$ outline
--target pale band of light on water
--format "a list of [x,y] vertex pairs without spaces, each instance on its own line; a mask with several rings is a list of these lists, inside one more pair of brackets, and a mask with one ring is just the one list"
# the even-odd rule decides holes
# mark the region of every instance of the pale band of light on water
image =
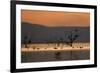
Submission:
[[[62,44],[61,42],[60,46],[57,47],[56,45],[57,43],[51,44],[51,43],[50,44],[29,44],[28,46],[29,46],[29,48],[26,48],[24,47],[25,45],[23,45],[21,50],[22,52],[35,52],[35,51],[80,51],[80,50],[90,50],[90,44],[89,43],[73,43],[73,46],[72,47],[66,44]],[[56,46],[56,49],[55,49]],[[34,48],[34,47],[36,47]],[[37,48],[35,49],[35,48]]]

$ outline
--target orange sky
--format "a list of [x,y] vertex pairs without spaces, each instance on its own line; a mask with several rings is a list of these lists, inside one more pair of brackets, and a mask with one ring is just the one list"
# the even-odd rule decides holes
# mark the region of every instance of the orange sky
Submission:
[[85,27],[90,26],[90,14],[88,13],[82,13],[68,12],[58,12],[48,11],[44,11],[30,10],[22,10],[21,13],[21,21],[23,22],[27,22],[35,24],[38,24],[51,27],[54,26],[76,26]]

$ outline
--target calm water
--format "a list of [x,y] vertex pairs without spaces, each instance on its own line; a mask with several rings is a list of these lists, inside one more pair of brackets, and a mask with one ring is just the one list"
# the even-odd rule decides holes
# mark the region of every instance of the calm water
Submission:
[[74,60],[85,60],[90,58],[90,52],[91,51],[87,50],[82,51],[84,50],[80,51],[82,50],[78,51],[64,51],[58,52],[60,51],[56,52],[58,51],[44,51],[30,52],[22,52],[21,55],[21,61],[22,63],[29,62],[41,62],[54,61],[61,61]]

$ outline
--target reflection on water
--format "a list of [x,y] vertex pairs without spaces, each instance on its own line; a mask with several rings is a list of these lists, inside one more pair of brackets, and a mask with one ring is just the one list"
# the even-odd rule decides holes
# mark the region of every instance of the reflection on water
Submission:
[[88,50],[84,50],[86,51],[63,51],[59,52],[55,51],[56,52],[49,51],[51,52],[47,51],[49,52],[43,52],[39,51],[35,52],[22,52],[21,55],[21,60],[22,64],[24,62],[39,62],[52,61],[58,61],[71,60],[85,60],[90,58],[90,51]]
[[54,44],[29,44],[28,45],[27,44],[28,48],[25,48],[23,44],[21,50],[21,61],[22,63],[31,62],[40,62],[55,61],[60,61],[75,60],[83,60],[90,59],[90,44],[88,43],[73,43],[73,46],[71,46],[64,44],[61,43],[61,45],[60,43],[58,47],[56,43]]

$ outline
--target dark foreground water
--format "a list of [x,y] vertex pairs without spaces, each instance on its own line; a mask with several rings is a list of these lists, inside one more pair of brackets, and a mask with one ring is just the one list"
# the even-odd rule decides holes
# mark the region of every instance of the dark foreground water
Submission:
[[85,60],[90,58],[90,51],[88,50],[84,50],[86,51],[66,51],[56,52],[58,51],[54,52],[51,51],[49,52],[50,51],[46,52],[48,51],[44,52],[45,51],[41,52],[40,51],[38,52],[22,52],[21,55],[21,61],[22,63],[29,62],[41,62],[54,61],[61,61],[74,60]]

